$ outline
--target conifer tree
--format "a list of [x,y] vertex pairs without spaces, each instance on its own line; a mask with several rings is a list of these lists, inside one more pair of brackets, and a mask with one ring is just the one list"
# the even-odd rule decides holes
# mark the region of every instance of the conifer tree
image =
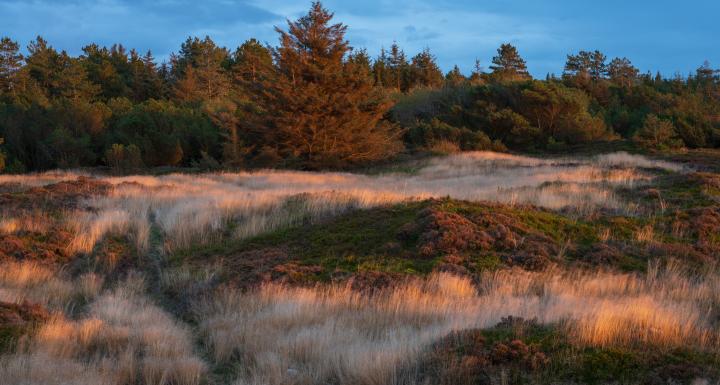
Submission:
[[452,70],[447,73],[446,78],[447,83],[449,86],[456,87],[462,85],[467,79],[462,73],[457,65],[455,65]]
[[345,38],[346,26],[342,24],[330,24],[333,14],[324,9],[319,2],[314,2],[308,14],[295,21],[288,22],[288,31],[276,28],[280,36],[280,46],[273,50],[278,74],[272,81],[263,81],[254,93],[258,103],[266,110],[249,128],[264,139],[262,145],[269,147],[284,157],[296,159],[302,166],[310,168],[345,165],[363,161],[373,161],[387,156],[396,150],[396,133],[393,127],[381,121],[391,105],[380,90],[374,87],[372,80],[362,67],[345,59],[351,49]]
[[512,81],[519,80],[526,80],[530,78],[525,62],[519,54],[516,47],[515,47],[510,44],[502,44],[498,50],[498,54],[492,60],[493,65],[489,67],[493,71],[493,75],[496,79],[504,81],[508,80]]
[[229,90],[229,85],[226,67],[229,63],[229,54],[226,48],[218,47],[207,35],[204,39],[194,38],[189,38],[182,44],[180,52],[171,57],[173,73],[177,81],[175,96],[180,100],[189,101],[201,101],[226,96]]
[[404,52],[395,41],[390,49],[389,56],[387,56],[385,66],[387,70],[384,84],[386,87],[393,88],[398,91],[405,92],[409,89],[409,64]]
[[583,79],[591,79],[596,81],[606,77],[608,72],[608,68],[606,62],[607,58],[604,54],[597,50],[594,51],[581,51],[576,55],[569,55],[568,54],[564,72],[565,76],[571,76]]
[[18,73],[22,67],[23,56],[19,51],[19,44],[4,36],[0,41],[0,95],[7,93],[14,93],[18,86]]
[[272,55],[271,51],[257,40],[253,38],[246,41],[234,52],[232,60],[231,70],[236,81],[257,82],[260,78],[269,76],[272,71]]
[[443,83],[443,76],[441,71],[436,62],[435,56],[431,54],[429,48],[427,48],[412,58],[410,67],[411,71],[410,87],[416,87],[439,88]]
[[637,78],[639,73],[639,70],[633,66],[629,59],[625,58],[615,58],[607,65],[608,73],[610,80],[623,87],[630,87]]

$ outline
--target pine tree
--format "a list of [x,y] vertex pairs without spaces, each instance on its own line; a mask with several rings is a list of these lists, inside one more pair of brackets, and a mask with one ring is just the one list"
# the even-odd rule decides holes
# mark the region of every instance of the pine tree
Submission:
[[[226,96],[229,90],[228,74],[226,68],[230,64],[228,49],[218,47],[207,35],[202,41],[198,38],[189,38],[182,44],[180,52],[171,57],[173,72],[177,83],[176,98],[185,101],[201,101]],[[191,67],[193,79],[186,79]],[[194,86],[191,90],[190,85]]]
[[484,70],[479,59],[476,59],[475,62],[472,73],[469,79],[472,84],[481,84],[483,81]]
[[264,81],[256,91],[257,104],[263,106],[266,112],[255,117],[249,129],[264,139],[259,147],[270,147],[286,158],[295,158],[305,167],[314,168],[330,166],[340,166],[362,161],[373,161],[384,157],[396,150],[396,131],[381,120],[391,105],[380,90],[374,87],[372,81],[363,68],[345,59],[350,50],[349,44],[345,39],[346,26],[342,24],[330,24],[333,14],[324,9],[319,2],[314,2],[308,14],[293,22],[288,22],[288,32],[276,27],[280,37],[280,46],[274,50],[278,76],[271,81]]
[[493,72],[493,76],[499,80],[506,81],[526,80],[531,78],[527,70],[526,63],[519,54],[516,48],[510,44],[502,44],[498,50],[498,55],[492,58],[493,65],[489,67]]
[[12,93],[16,92],[18,87],[18,73],[22,67],[23,56],[19,51],[19,44],[4,36],[0,41],[0,95]]
[[386,52],[384,48],[381,48],[381,52],[378,58],[374,61],[372,66],[372,70],[374,81],[376,86],[381,87],[389,87],[387,79],[389,78],[388,73],[388,67],[387,69],[388,60]]
[[637,78],[639,73],[639,70],[633,66],[629,59],[625,58],[614,58],[608,65],[607,69],[610,80],[623,87],[630,87]]
[[353,52],[348,56],[348,63],[356,67],[360,70],[365,73],[372,78],[372,68],[370,56],[368,54],[366,49],[361,49]]
[[390,49],[389,56],[387,56],[385,66],[387,69],[384,85],[401,92],[407,92],[409,88],[409,64],[405,54],[398,44],[394,42]]
[[238,48],[233,55],[231,68],[235,80],[242,82],[258,82],[260,78],[269,76],[272,71],[272,55],[270,49],[264,46],[256,39],[249,39]]
[[605,55],[597,50],[592,52],[588,51],[581,51],[576,55],[568,55],[566,64],[565,66],[564,75],[584,79],[591,79],[596,81],[606,77],[608,72],[606,61],[607,59]]
[[447,83],[449,86],[456,87],[462,85],[467,79],[462,73],[457,65],[455,65],[452,70],[447,73],[446,78]]
[[418,87],[437,88],[443,85],[443,76],[441,71],[436,62],[436,58],[430,52],[429,48],[427,48],[412,58],[410,68],[411,77],[409,82],[411,87]]

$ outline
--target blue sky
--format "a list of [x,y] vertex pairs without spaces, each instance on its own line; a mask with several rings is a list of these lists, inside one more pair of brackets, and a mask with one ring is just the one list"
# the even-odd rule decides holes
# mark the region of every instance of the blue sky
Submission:
[[[716,68],[720,67],[720,0],[687,0],[682,2],[662,0],[606,0],[602,1],[562,0],[469,0],[447,1],[413,0],[364,0],[346,1],[328,0],[323,4],[335,13],[337,20],[349,25],[348,38],[353,46],[366,48],[373,56],[396,41],[410,56],[428,46],[446,71],[457,63],[464,72],[470,72],[477,57],[486,68],[497,47],[505,41],[517,45],[534,76],[543,77],[548,73],[561,73],[566,54],[582,49],[599,49],[611,57],[626,56],[643,71],[660,71],[666,75],[691,73],[707,59]],[[307,11],[311,1],[267,0],[0,0],[0,35],[8,36],[25,45],[39,33],[55,47],[78,55],[81,47],[91,42],[108,45],[118,42],[143,52],[149,49],[161,60],[177,49],[186,37],[210,35],[218,44],[234,48],[247,38],[254,37],[274,45],[278,40],[273,25],[284,27],[286,18],[294,19]]]

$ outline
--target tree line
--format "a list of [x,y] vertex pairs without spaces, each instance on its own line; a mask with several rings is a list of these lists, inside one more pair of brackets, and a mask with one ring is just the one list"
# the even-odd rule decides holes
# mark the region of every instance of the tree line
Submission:
[[166,63],[158,64],[150,52],[142,54],[119,45],[103,47],[91,43],[76,57],[55,49],[40,36],[29,44],[24,56],[18,43],[8,38],[0,39],[0,171],[21,172],[57,168],[107,166],[121,173],[158,166],[229,167],[287,167],[311,169],[347,167],[382,160],[404,151],[513,150],[561,150],[571,145],[626,137],[650,149],[720,146],[720,75],[706,63],[690,76],[669,78],[642,73],[626,58],[609,59],[600,51],[582,51],[569,55],[562,75],[533,80],[517,48],[503,43],[486,72],[477,61],[472,74],[464,75],[457,66],[443,74],[429,48],[409,58],[396,42],[373,59],[366,50],[352,49],[345,37],[347,26],[332,22],[333,14],[316,1],[306,15],[278,29],[279,45],[271,47],[251,38],[233,51],[217,45],[211,38],[189,37]]

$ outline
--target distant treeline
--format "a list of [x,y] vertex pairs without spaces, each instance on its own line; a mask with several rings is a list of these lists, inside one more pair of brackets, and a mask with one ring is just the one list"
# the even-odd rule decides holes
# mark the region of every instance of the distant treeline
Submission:
[[409,58],[396,43],[373,59],[365,50],[353,50],[345,39],[346,25],[331,23],[332,14],[315,2],[307,15],[277,31],[281,37],[278,47],[265,46],[252,38],[233,51],[218,46],[209,38],[188,38],[168,62],[158,65],[150,52],[143,55],[118,44],[108,48],[90,44],[78,58],[56,50],[40,37],[29,44],[25,57],[17,43],[6,37],[0,41],[0,171],[17,172],[84,166],[109,166],[121,173],[156,166],[338,168],[368,163],[393,156],[401,151],[514,150],[562,149],[570,145],[624,137],[650,148],[720,147],[720,75],[706,63],[693,76],[672,78],[640,73],[626,57],[609,60],[599,51],[583,51],[568,56],[562,76],[533,80],[515,46],[502,44],[486,73],[478,62],[468,77],[456,67],[444,75],[428,49]]

